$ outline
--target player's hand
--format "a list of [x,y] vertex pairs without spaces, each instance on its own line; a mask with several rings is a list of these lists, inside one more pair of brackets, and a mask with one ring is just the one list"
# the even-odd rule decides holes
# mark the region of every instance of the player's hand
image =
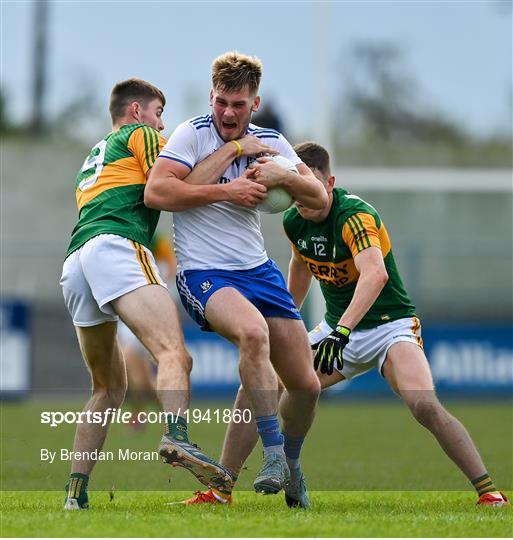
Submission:
[[320,372],[329,375],[333,373],[335,363],[338,370],[342,370],[343,366],[343,350],[349,341],[350,329],[342,326],[337,326],[337,328],[333,331],[320,342],[315,353],[314,362],[314,368],[317,372],[320,366]]
[[269,189],[276,187],[282,184],[284,180],[290,172],[275,162],[264,157],[260,157],[246,169],[244,175],[248,178],[252,179],[256,182],[267,187]]
[[227,200],[234,204],[248,208],[254,208],[267,197],[267,188],[263,185],[257,183],[243,176],[241,176],[226,184],[227,196],[228,194]]
[[242,155],[251,156],[255,156],[261,154],[265,154],[276,155],[280,153],[277,150],[265,144],[257,137],[253,135],[246,135],[237,141],[240,145],[242,149]]

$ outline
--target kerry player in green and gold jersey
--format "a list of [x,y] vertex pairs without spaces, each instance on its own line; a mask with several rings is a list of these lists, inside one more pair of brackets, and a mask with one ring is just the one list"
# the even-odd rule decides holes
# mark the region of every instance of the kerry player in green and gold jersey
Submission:
[[301,305],[308,291],[312,276],[319,280],[326,305],[326,317],[309,335],[312,347],[316,350],[314,364],[320,371],[320,379],[324,388],[377,367],[392,388],[404,401],[417,421],[433,433],[442,448],[473,484],[479,496],[478,504],[500,505],[508,503],[506,497],[497,491],[470,436],[461,422],[447,412],[436,396],[429,366],[423,351],[419,321],[399,275],[386,228],[377,212],[370,204],[340,188],[334,188],[335,177],[331,175],[328,152],[319,145],[314,143],[302,143],[295,150],[326,188],[330,201],[324,210],[310,210],[299,205],[287,211],[284,218],[284,227],[292,245],[292,255],[289,267],[288,285],[297,306]]
[[[61,283],[65,301],[74,323],[81,351],[92,377],[92,396],[83,410],[101,416],[101,423],[85,422],[77,424],[70,477],[66,489],[65,509],[78,510],[88,507],[87,489],[90,474],[95,464],[95,457],[102,448],[113,411],[123,403],[127,385],[125,362],[116,336],[118,316],[141,341],[158,364],[157,392],[167,416],[167,428],[158,450],[165,459],[171,454],[175,457],[174,464],[184,466],[204,483],[216,485],[226,477],[225,470],[188,442],[187,425],[182,416],[189,406],[191,358],[185,347],[176,308],[160,275],[149,247],[159,218],[159,212],[144,206],[144,191],[148,175],[165,141],[159,133],[165,128],[161,118],[166,99],[159,89],[144,80],[132,78],[114,85],[110,100],[112,131],[93,148],[85,160],[76,180],[76,199],[79,212],[78,222],[73,231],[63,268]],[[225,187],[212,186],[210,196],[220,198]],[[184,185],[191,197],[195,197],[195,188]]]
[[[423,351],[419,319],[401,280],[393,255],[389,235],[376,209],[358,197],[340,188],[334,188],[335,178],[331,173],[328,152],[318,144],[309,142],[294,147],[296,153],[322,183],[328,194],[328,203],[323,210],[311,210],[297,203],[285,213],[283,222],[286,233],[292,245],[292,255],[289,266],[288,287],[298,308],[302,305],[314,276],[319,282],[326,305],[325,318],[308,334],[314,353],[314,362],[323,388],[364,373],[376,367],[409,408],[415,419],[435,436],[442,448],[472,483],[479,495],[478,504],[498,506],[508,504],[507,498],[496,489],[471,438],[462,423],[447,412],[436,396],[430,369]],[[226,435],[220,463],[237,474],[254,446],[256,440],[254,425],[231,424]],[[298,461],[288,460],[292,481],[286,490],[286,499],[289,506],[309,507],[308,493]],[[186,501],[190,504],[220,501],[206,492]],[[241,410],[249,406],[245,397],[240,390],[234,407]],[[293,454],[293,448],[289,448],[288,456]],[[299,448],[302,440],[295,442]]]

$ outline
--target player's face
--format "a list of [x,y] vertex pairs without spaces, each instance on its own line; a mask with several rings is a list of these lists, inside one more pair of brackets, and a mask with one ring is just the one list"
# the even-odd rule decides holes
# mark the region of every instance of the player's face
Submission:
[[139,122],[150,126],[160,132],[164,129],[164,125],[162,119],[163,105],[160,99],[156,98],[145,105],[139,104],[138,113],[138,118]]
[[324,186],[329,196],[328,206],[320,210],[312,210],[296,202],[295,206],[301,216],[302,217],[307,220],[317,222],[323,221],[327,216],[331,207],[331,203],[332,199],[331,194],[333,190],[335,179],[335,177],[323,174],[318,168],[312,168],[312,171],[317,178]]
[[251,93],[248,87],[235,91],[227,92],[218,87],[211,90],[210,97],[210,102],[213,112],[213,118],[215,126],[222,139],[227,142],[228,141],[241,138],[245,133],[250,122],[252,112],[254,112],[258,109],[260,102],[260,97]]

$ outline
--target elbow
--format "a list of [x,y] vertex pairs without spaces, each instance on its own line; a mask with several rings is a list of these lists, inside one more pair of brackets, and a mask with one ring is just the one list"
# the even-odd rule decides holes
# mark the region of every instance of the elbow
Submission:
[[175,198],[168,193],[162,192],[158,185],[150,183],[146,185],[144,192],[144,205],[149,208],[156,210],[175,211],[180,210],[176,202]]
[[321,210],[325,208],[327,206],[328,202],[328,195],[324,188],[321,189],[317,194],[316,192],[315,198],[313,198],[311,203],[307,206],[313,210]]
[[376,274],[376,279],[381,288],[381,289],[385,286],[389,279],[389,275],[384,267],[380,269],[379,269]]
[[319,209],[324,209],[327,205],[329,200],[327,192],[326,193],[325,189],[322,189],[322,191],[319,197]]
[[328,203],[328,196],[325,190],[323,188],[322,191],[318,191],[307,194],[306,193],[302,196],[297,196],[295,199],[304,206],[312,210],[323,210]]
[[155,191],[150,188],[150,190],[147,186],[144,192],[144,205],[149,208],[152,209],[160,210],[161,209],[158,203],[158,198],[154,192]]

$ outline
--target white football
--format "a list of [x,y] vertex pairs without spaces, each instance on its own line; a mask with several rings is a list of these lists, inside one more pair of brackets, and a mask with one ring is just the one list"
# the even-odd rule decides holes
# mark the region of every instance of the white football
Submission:
[[[280,187],[276,187],[267,191],[267,198],[261,203],[257,207],[258,210],[263,213],[274,214],[283,212],[291,206],[293,199],[289,193],[284,189]],[[284,168],[299,174],[297,168],[291,161],[284,157],[279,155],[273,156],[265,156],[272,160]]]

